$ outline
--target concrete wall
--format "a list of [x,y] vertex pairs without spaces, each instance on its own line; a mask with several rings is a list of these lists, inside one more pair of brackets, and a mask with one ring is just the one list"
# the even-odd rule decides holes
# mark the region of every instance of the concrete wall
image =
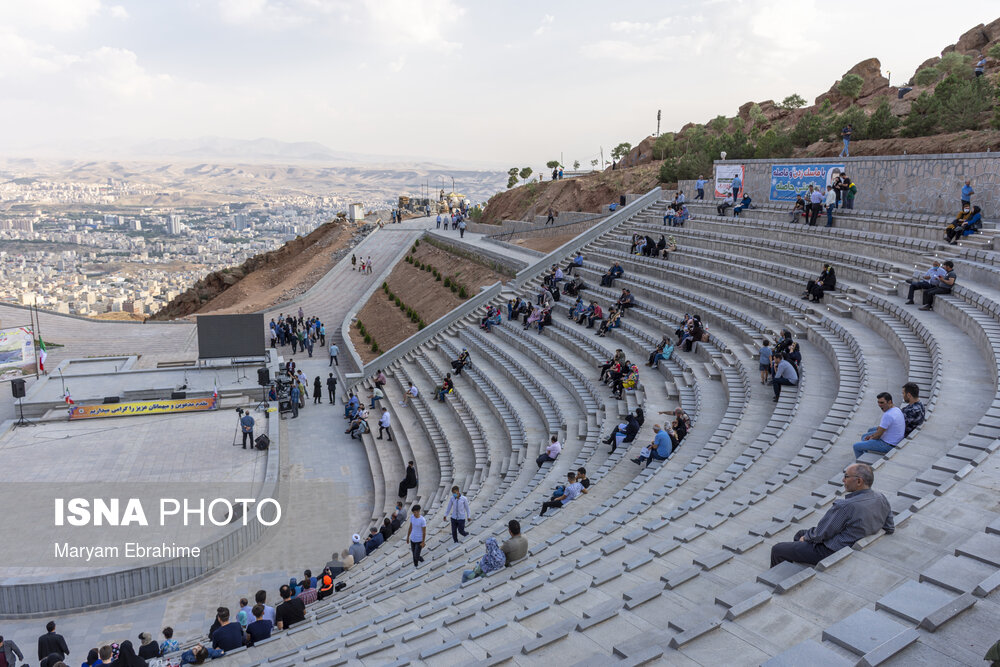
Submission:
[[[501,225],[467,222],[467,231],[489,235],[503,234],[508,235],[517,233],[534,231],[546,226],[547,215],[534,216],[533,221],[511,220],[503,220]],[[553,225],[547,227],[559,226],[588,221],[593,221],[604,216],[598,213],[571,211],[559,212]]]
[[[268,528],[258,521],[256,513],[251,513],[246,526],[239,520],[220,537],[200,546],[201,550],[199,557],[180,557],[153,564],[127,569],[104,569],[91,576],[69,579],[56,575],[24,581],[11,578],[0,584],[0,620],[42,616],[69,610],[84,611],[136,601],[179,588],[208,575],[231,562],[255,544]],[[264,482],[257,498],[279,498],[279,415],[276,411],[265,421],[270,442]],[[3,426],[5,430],[11,426],[9,420]],[[288,506],[282,510],[287,517]]]
[[[819,158],[715,161],[715,164],[744,164],[744,189],[756,199],[767,202],[770,189],[770,170],[772,164],[844,164],[848,176],[858,185],[859,195],[855,202],[855,209],[878,211],[908,212],[914,214],[949,215],[958,212],[961,187],[966,179],[971,179],[974,191],[973,203],[982,207],[985,219],[996,221],[1000,215],[1000,153],[870,156],[843,158]],[[686,181],[679,185],[687,195],[690,187],[693,194],[693,181]],[[706,199],[712,198],[707,191]]]

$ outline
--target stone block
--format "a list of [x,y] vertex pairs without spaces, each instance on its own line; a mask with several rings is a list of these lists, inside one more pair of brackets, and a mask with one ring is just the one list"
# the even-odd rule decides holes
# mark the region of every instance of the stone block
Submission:
[[954,595],[940,588],[910,580],[908,580],[881,598],[876,603],[876,609],[884,610],[909,621],[918,625],[925,617],[954,599]]
[[693,559],[693,563],[701,567],[705,570],[711,570],[728,561],[734,557],[734,553],[725,549],[721,549],[704,554]]
[[984,533],[980,533],[975,535],[964,543],[955,549],[955,554],[972,558],[1000,569],[1000,536]]
[[777,587],[782,581],[791,577],[808,568],[808,566],[800,563],[787,562],[783,562],[758,575],[755,580],[773,588]]
[[851,667],[855,662],[846,659],[823,645],[812,640],[807,640],[788,649],[763,663],[761,667],[801,667],[805,665],[812,665],[826,667]]
[[864,655],[888,643],[908,630],[914,632],[901,624],[877,613],[869,609],[861,609],[824,630],[822,636],[823,640],[830,641],[860,656]]
[[733,588],[727,589],[715,597],[715,603],[727,608],[727,609],[761,592],[770,592],[769,588],[763,584],[754,582],[745,582]]
[[672,570],[661,576],[661,581],[663,581],[667,590],[671,590],[699,575],[702,571],[700,567],[693,565],[688,566],[683,566]]
[[923,582],[928,582],[960,594],[973,591],[984,580],[997,570],[990,565],[965,557],[949,555],[940,559],[926,568],[920,573],[919,580]]

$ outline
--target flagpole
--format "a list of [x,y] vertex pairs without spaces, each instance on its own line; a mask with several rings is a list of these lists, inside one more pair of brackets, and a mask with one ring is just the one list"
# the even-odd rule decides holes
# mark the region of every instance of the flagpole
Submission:
[[64,399],[65,397],[66,391],[63,373],[61,367],[59,370],[61,383],[62,385],[62,391],[64,395]]

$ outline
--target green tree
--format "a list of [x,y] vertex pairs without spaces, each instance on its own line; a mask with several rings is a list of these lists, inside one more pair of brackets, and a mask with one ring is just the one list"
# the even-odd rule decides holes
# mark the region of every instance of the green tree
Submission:
[[598,164],[599,160],[596,158],[595,158],[590,161],[590,164],[592,168],[596,168]]
[[944,55],[935,67],[939,70],[947,75],[957,75],[962,78],[970,78],[974,75],[971,66],[971,56],[965,55],[954,51]]
[[925,67],[917,72],[914,78],[914,82],[916,85],[925,86],[931,85],[938,80],[940,73],[935,67]]
[[619,161],[628,155],[632,148],[631,144],[627,142],[622,142],[613,148],[611,152],[611,156],[615,161]]
[[513,167],[508,170],[508,178],[507,189],[511,188],[517,185],[518,180],[519,170],[517,167]]
[[580,166],[580,161],[578,160],[574,160],[573,165],[573,169],[575,170],[579,170]]
[[908,137],[926,136],[932,134],[938,122],[939,112],[939,102],[925,90],[913,102],[909,113],[904,120],[902,134]]
[[892,114],[887,99],[883,97],[880,101],[876,109],[868,120],[867,127],[866,137],[872,139],[882,139],[890,137],[899,126],[900,122],[899,118]]
[[785,109],[795,109],[800,108],[806,105],[806,100],[797,94],[792,94],[783,99],[780,106]]
[[713,132],[720,133],[725,131],[729,123],[729,119],[723,115],[719,115],[707,124]]
[[1000,60],[1000,42],[990,47],[986,54],[989,58],[996,60]]
[[830,120],[831,124],[828,130],[828,134],[833,134],[839,136],[841,129],[849,124],[853,126],[852,140],[867,139],[867,124],[868,118],[862,109],[855,105],[853,105],[843,113]]
[[983,115],[992,108],[994,100],[994,91],[992,85],[982,77],[971,79],[963,79],[952,73],[936,87],[934,96],[938,103],[939,112],[938,117],[939,122],[945,131],[952,132],[979,128],[985,119]]
[[654,159],[664,159],[675,156],[679,150],[679,145],[673,133],[666,133],[659,136],[652,147],[652,155]]
[[546,163],[546,167],[549,169],[553,169],[557,168],[561,165],[560,164],[558,160],[551,160]]
[[767,122],[767,119],[761,108],[758,104],[754,103],[750,108],[749,113],[749,117],[754,126],[757,127]]
[[810,114],[804,116],[799,120],[789,136],[793,145],[797,147],[805,147],[810,145],[821,138],[824,132],[823,121],[822,116],[815,114]]
[[525,167],[520,170],[519,175],[522,180],[526,182],[533,172],[533,170],[529,167]]
[[863,78],[857,74],[849,73],[844,76],[837,85],[838,91],[843,95],[852,100],[857,99],[862,89],[864,82]]
[[789,135],[783,132],[777,132],[772,128],[763,133],[760,138],[756,143],[754,157],[759,158],[789,157],[792,152],[792,143]]

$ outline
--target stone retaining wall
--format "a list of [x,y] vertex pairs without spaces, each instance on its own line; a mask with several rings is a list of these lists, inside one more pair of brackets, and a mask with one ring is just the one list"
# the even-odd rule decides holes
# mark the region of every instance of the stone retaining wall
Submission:
[[[770,190],[770,170],[772,164],[844,164],[848,176],[858,185],[859,193],[854,207],[862,210],[904,212],[913,214],[952,215],[959,210],[960,192],[965,180],[969,178],[976,193],[972,198],[974,204],[981,206],[986,220],[997,220],[1000,212],[1000,153],[967,153],[956,154],[869,156],[842,158],[769,159],[763,160],[716,160],[715,165],[744,164],[744,189],[756,199],[767,201]],[[692,194],[694,181],[685,181],[678,185],[687,193],[690,186]],[[706,200],[712,197],[706,193]]]

